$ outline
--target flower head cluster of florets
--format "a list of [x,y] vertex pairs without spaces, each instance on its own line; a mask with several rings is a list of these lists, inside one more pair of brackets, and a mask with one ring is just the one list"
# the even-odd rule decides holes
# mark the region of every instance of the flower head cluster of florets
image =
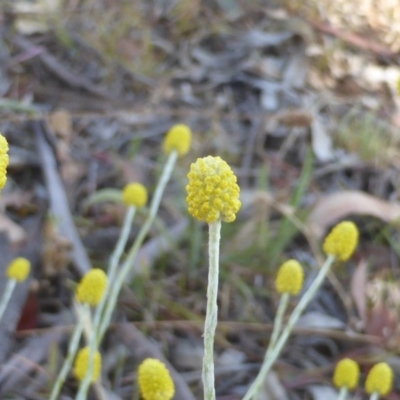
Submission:
[[191,164],[190,171],[188,174],[189,183],[186,187],[187,195],[188,210],[191,215],[199,220],[211,223],[219,219],[226,222],[232,222],[236,219],[236,215],[242,205],[239,199],[240,191],[237,183],[237,179],[229,165],[219,157],[208,156],[203,158],[199,158],[196,162]]

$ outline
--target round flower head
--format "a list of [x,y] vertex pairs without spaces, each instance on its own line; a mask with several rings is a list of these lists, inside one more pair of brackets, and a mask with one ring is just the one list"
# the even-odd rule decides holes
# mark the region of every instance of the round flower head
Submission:
[[0,190],[4,188],[7,178],[7,172],[6,170],[9,163],[8,149],[8,143],[5,137],[0,133]]
[[176,150],[180,156],[187,154],[190,149],[192,133],[190,128],[186,125],[182,124],[175,125],[168,131],[164,141],[164,152],[167,154],[171,153],[174,150]]
[[233,222],[242,204],[239,199],[240,189],[237,183],[237,179],[229,165],[219,157],[206,156],[206,157],[197,159],[196,163],[192,163],[188,175],[189,182],[186,187],[187,195],[188,210],[191,215],[199,220],[211,223],[220,218],[222,220],[226,222]]
[[174,383],[168,370],[164,364],[157,359],[147,358],[140,365],[138,369],[138,381],[143,400],[169,400],[173,398],[175,392]]
[[104,295],[107,285],[108,279],[106,275],[102,269],[94,268],[85,274],[85,276],[81,280],[76,290],[76,294],[79,302],[83,303],[87,303],[91,306],[95,306],[99,304],[101,300]]
[[372,393],[377,392],[379,395],[384,396],[390,392],[392,388],[393,380],[393,371],[391,367],[385,362],[381,362],[373,366],[367,375],[365,387],[367,393],[371,395]]
[[323,249],[326,254],[336,256],[340,261],[345,261],[349,259],[353,254],[358,243],[359,234],[357,226],[352,222],[348,221],[344,221],[336,225],[324,240]]
[[[76,357],[73,370],[74,374],[77,379],[81,381],[85,379],[87,373],[89,368],[89,358],[90,350],[89,346],[87,346],[81,349],[80,349]],[[93,372],[91,382],[95,382],[99,377],[101,373],[101,365],[102,361],[101,359],[101,355],[98,350],[94,355]]]
[[25,258],[21,257],[18,257],[13,260],[9,265],[7,269],[6,274],[9,279],[13,279],[19,282],[21,282],[25,281],[30,272],[31,264],[29,260]]
[[297,260],[291,259],[282,264],[279,268],[275,283],[277,291],[281,294],[288,293],[294,296],[298,294],[301,290],[303,285],[303,280],[304,276],[303,269],[301,265]]
[[148,197],[147,190],[142,184],[138,183],[130,183],[125,186],[123,190],[122,197],[124,203],[128,206],[133,206],[138,208],[146,205]]
[[356,362],[348,358],[345,358],[338,362],[335,369],[333,379],[334,385],[338,388],[347,388],[348,390],[352,390],[356,388],[358,384],[360,372],[360,368]]

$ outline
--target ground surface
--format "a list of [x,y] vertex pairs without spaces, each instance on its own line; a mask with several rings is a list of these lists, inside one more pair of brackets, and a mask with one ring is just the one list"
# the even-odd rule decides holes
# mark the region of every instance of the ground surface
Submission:
[[[9,180],[0,200],[1,270],[18,254],[30,258],[35,268],[28,283],[19,286],[0,326],[0,398],[5,399],[47,399],[64,354],[73,325],[72,292],[80,276],[91,266],[105,268],[118,236],[124,213],[123,205],[98,198],[103,188],[120,189],[131,180],[144,183],[152,194],[166,156],[161,152],[163,136],[172,124],[183,121],[194,131],[192,152],[179,160],[164,196],[158,218],[133,268],[132,279],[124,290],[102,351],[104,359],[102,383],[108,399],[129,399],[137,392],[136,367],[144,357],[166,358],[177,385],[176,400],[201,399],[202,326],[205,310],[207,274],[207,230],[188,215],[185,200],[186,175],[191,162],[204,155],[219,155],[231,164],[239,179],[243,206],[235,223],[223,225],[218,329],[216,339],[216,387],[218,400],[240,400],[260,367],[279,299],[273,287],[277,266],[288,258],[296,258],[305,266],[307,286],[324,260],[320,243],[329,228],[344,217],[358,223],[362,237],[355,256],[344,265],[338,265],[301,320],[263,389],[260,399],[336,399],[330,376],[337,361],[346,355],[360,362],[363,378],[375,361],[389,361],[398,377],[388,399],[400,399],[399,240],[400,101],[398,84],[400,75],[400,10],[397,0],[352,2],[347,1],[289,2],[217,0],[139,1],[38,1],[2,1],[0,9],[0,130],[10,142]],[[64,387],[63,398],[74,398],[77,383],[71,376]],[[131,235],[132,242],[146,214],[139,213]],[[361,386],[354,395],[358,399],[367,398]]]

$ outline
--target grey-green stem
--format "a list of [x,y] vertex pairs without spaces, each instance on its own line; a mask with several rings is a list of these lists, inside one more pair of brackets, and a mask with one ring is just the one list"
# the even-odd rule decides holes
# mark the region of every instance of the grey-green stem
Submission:
[[119,293],[123,285],[134,262],[138,252],[142,245],[145,238],[149,232],[158,211],[165,188],[170,178],[178,156],[177,151],[172,151],[169,156],[158,183],[152,200],[148,216],[145,222],[139,232],[120,270],[116,276],[116,282],[110,284],[111,287],[108,301],[97,332],[97,343],[100,344],[111,319],[112,313],[115,307]]
[[340,390],[338,398],[338,400],[345,400],[347,399],[348,391],[347,387],[342,387]]
[[205,400],[215,400],[215,388],[214,365],[214,339],[217,323],[218,315],[217,296],[218,292],[219,270],[219,254],[220,240],[221,220],[219,219],[216,221],[209,224],[209,269],[208,276],[207,299],[207,303],[204,333],[204,350],[202,376]]
[[329,271],[331,266],[335,259],[335,256],[328,256],[324,264],[313,282],[306,292],[303,295],[298,304],[290,316],[275,346],[264,361],[260,371],[252,385],[250,387],[243,400],[249,400],[255,397],[258,389],[264,381],[266,376],[281,352],[289,337],[294,327],[301,315],[320,287]]

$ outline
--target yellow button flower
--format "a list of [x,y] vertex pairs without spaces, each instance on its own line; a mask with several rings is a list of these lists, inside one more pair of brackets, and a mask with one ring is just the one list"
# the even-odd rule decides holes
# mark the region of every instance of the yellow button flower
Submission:
[[157,359],[147,358],[140,365],[138,371],[138,380],[140,391],[144,400],[169,400],[173,398],[175,392],[174,383],[168,370],[164,364]]
[[357,363],[351,359],[345,358],[338,362],[335,369],[333,379],[334,384],[338,388],[347,388],[348,390],[352,390],[356,388],[358,384],[360,372],[360,369]]
[[301,290],[303,285],[304,274],[303,269],[301,265],[297,260],[291,259],[282,264],[279,268],[275,283],[277,291],[281,294],[288,293],[294,296],[298,294]]
[[365,388],[368,394],[372,395],[371,394],[375,392],[382,396],[386,395],[391,391],[393,383],[393,371],[391,367],[385,362],[381,362],[373,366],[367,376],[366,381]]
[[31,265],[30,261],[27,259],[22,257],[18,257],[13,260],[9,265],[7,269],[6,274],[9,279],[14,279],[19,282],[21,282],[25,281],[29,274],[30,273]]
[[182,124],[175,125],[168,131],[164,141],[164,153],[168,154],[175,150],[178,152],[179,156],[182,156],[188,153],[190,149],[192,133],[190,128],[186,125]]
[[108,279],[106,275],[102,269],[94,268],[84,275],[79,284],[76,290],[76,294],[79,302],[83,303],[87,303],[92,306],[98,305],[104,295],[107,285]]
[[124,204],[128,206],[133,206],[139,208],[145,206],[147,202],[148,196],[146,187],[139,183],[130,183],[125,186],[123,190],[122,197]]
[[342,261],[346,261],[351,257],[355,250],[358,243],[359,236],[359,232],[357,226],[353,222],[347,221],[343,221],[335,226],[325,239],[323,246],[323,249],[326,254],[335,256]]
[[[90,349],[88,345],[79,351],[75,360],[73,371],[75,376],[78,380],[83,381],[85,378],[89,368],[89,359]],[[94,354],[93,373],[91,383],[97,381],[101,373],[101,365],[102,361],[100,352],[98,351]]]
[[0,190],[4,188],[7,178],[7,169],[9,162],[8,149],[9,151],[8,143],[5,137],[0,133]]
[[236,214],[241,207],[241,203],[239,199],[240,189],[237,183],[237,179],[229,165],[219,157],[206,156],[206,157],[197,159],[196,163],[192,163],[188,175],[189,182],[186,187],[187,195],[188,210],[191,215],[199,220],[211,223],[220,218],[222,220],[226,222],[233,222],[236,218]]

